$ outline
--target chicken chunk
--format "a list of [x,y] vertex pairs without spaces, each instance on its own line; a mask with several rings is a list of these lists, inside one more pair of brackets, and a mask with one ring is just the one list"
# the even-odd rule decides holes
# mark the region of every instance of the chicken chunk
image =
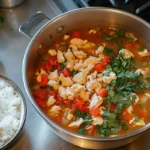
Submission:
[[102,117],[100,116],[96,117],[93,117],[93,119],[92,124],[95,125],[99,125],[99,126],[103,125],[103,121],[104,122]]
[[48,83],[48,85],[52,86],[53,88],[57,90],[59,86],[58,82],[54,80],[49,80]]
[[58,50],[57,53],[57,59],[58,63],[61,63],[65,61],[65,59],[63,55],[62,51]]
[[83,61],[81,60],[74,65],[74,70],[79,70],[84,69]]
[[61,109],[61,107],[56,105],[54,105],[49,111],[49,112],[51,115],[58,114]]
[[83,123],[83,119],[81,118],[77,119],[79,120],[74,121],[69,124],[69,127],[78,127]]
[[70,38],[70,36],[68,35],[64,35],[63,39],[66,40]]
[[114,72],[110,72],[109,75],[110,76],[104,76],[103,75],[102,80],[105,84],[109,84],[112,80],[116,80],[117,78],[116,74]]
[[93,65],[89,65],[88,67],[83,70],[83,71],[78,73],[74,75],[73,80],[75,82],[80,84],[84,84],[86,81],[86,76],[93,67]]
[[58,90],[58,94],[61,95],[59,96],[65,99],[67,98],[66,89],[64,87],[60,86],[59,86]]
[[135,72],[139,74],[140,74],[140,73],[144,75],[145,73],[145,71],[141,69],[137,69]]
[[50,96],[48,99],[47,104],[47,106],[52,106],[56,101],[54,98],[54,96]]
[[58,71],[56,70],[52,72],[51,71],[49,75],[49,79],[52,80],[58,81],[59,78]]
[[66,68],[71,69],[69,70],[73,70],[75,58],[73,54],[70,50],[69,48],[66,54],[65,52],[65,58],[67,59],[67,63]]
[[73,52],[76,57],[80,59],[86,58],[87,54],[81,50],[74,50]]
[[65,92],[66,92],[67,99],[72,100],[74,99],[75,95],[74,91],[73,93],[70,87],[67,87]]
[[86,43],[80,47],[78,48],[81,48],[83,50],[89,50],[94,48],[95,46],[95,44],[91,42],[88,42]]
[[125,55],[123,56],[125,59],[130,58],[134,58],[134,56],[132,52],[127,49],[122,49],[119,51],[119,55],[121,53]]
[[137,53],[141,56],[139,57],[146,57],[150,56],[150,52],[146,49],[145,49],[142,51]]
[[62,84],[60,84],[64,87],[65,86],[69,86],[73,85],[73,83],[70,77],[65,77],[62,73],[59,78],[60,81],[62,81]]
[[91,31],[90,29],[88,33],[91,34],[96,34],[97,31],[93,29],[91,29]]
[[51,49],[49,50],[48,51],[48,52],[51,56],[55,56],[57,54],[55,49]]
[[97,58],[93,56],[89,56],[89,58],[87,58],[84,62],[85,67],[86,66],[90,65],[94,65],[100,63],[100,60],[102,59],[98,58]]
[[96,95],[96,93],[92,95],[94,96],[91,97],[90,106],[89,104],[90,109],[94,107],[99,107],[102,103],[103,102],[103,98],[99,96]]
[[133,41],[136,41],[138,39],[131,33],[127,32],[125,35],[127,37],[133,39]]
[[96,55],[101,54],[102,54],[104,49],[104,46],[99,46],[97,50],[96,49],[95,54],[98,54]]
[[73,45],[77,46],[79,49],[84,43],[84,41],[82,39],[78,38],[75,38],[71,39],[70,43]]
[[138,126],[144,126],[145,124],[144,120],[143,119],[139,119],[136,123],[135,121],[135,125]]

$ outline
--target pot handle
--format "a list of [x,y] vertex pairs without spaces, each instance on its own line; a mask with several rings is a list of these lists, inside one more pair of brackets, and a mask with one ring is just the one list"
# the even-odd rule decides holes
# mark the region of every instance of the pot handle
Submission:
[[[36,32],[35,33],[35,29],[37,31],[39,26],[41,26],[41,23],[45,21],[46,20],[50,20],[45,14],[40,11],[38,12],[31,17],[22,24],[19,28],[19,32],[20,32],[29,37],[32,38]],[[34,33],[33,31],[34,28]]]

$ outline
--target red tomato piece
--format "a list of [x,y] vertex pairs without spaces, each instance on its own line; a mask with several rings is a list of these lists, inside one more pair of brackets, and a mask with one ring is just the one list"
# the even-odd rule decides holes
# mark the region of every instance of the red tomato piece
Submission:
[[44,99],[46,97],[47,93],[47,91],[45,90],[38,89],[36,90],[35,90],[33,94],[36,99]]
[[137,115],[142,118],[147,118],[148,116],[148,114],[146,110],[142,109],[137,111]]
[[60,115],[56,115],[55,118],[56,123],[59,124],[60,124],[62,120],[62,116]]
[[63,98],[62,98],[59,96],[58,96],[54,99],[56,99],[56,104],[62,104],[63,102]]
[[106,57],[102,59],[101,63],[104,65],[107,65],[110,61],[111,63],[111,61],[110,57]]
[[42,63],[42,67],[47,73],[47,71],[51,71],[52,70],[52,66],[47,63],[48,62],[44,62]]
[[100,72],[104,70],[105,69],[105,65],[101,64],[97,64],[94,66],[94,70]]
[[99,96],[103,97],[107,96],[108,92],[108,90],[104,88],[100,90],[97,94]]
[[70,76],[70,72],[69,69],[65,68],[64,68],[63,72],[62,72],[65,77],[69,77]]
[[80,38],[80,36],[81,36],[79,31],[73,31],[72,33],[72,37],[75,38]]
[[55,90],[48,90],[49,94],[52,96],[56,97],[57,95],[57,91]]
[[92,107],[94,108],[90,109],[90,114],[95,117],[100,116],[100,108],[96,107]]
[[61,66],[57,61],[56,63],[56,67],[59,72],[61,70]]
[[79,108],[80,110],[85,112],[89,113],[89,108],[87,106],[83,105],[82,104]]
[[133,44],[131,43],[125,42],[124,45],[125,48],[130,49],[132,48]]
[[65,105],[66,106],[70,108],[72,108],[73,102],[72,100],[65,99],[67,100],[64,101]]
[[103,102],[101,105],[102,106],[106,108],[108,105],[108,104]]
[[86,132],[89,134],[90,134],[94,131],[95,127],[94,125],[87,125],[85,128]]
[[116,104],[111,104],[110,107],[110,112],[113,113],[116,107]]
[[41,78],[40,86],[46,86],[48,82],[48,76],[44,74],[43,75],[42,73]]
[[133,115],[129,113],[126,111],[124,111],[122,116],[124,120],[127,120],[128,121],[133,119]]
[[81,99],[79,98],[75,100],[72,108],[73,113],[78,109],[83,110],[81,111],[86,110],[86,112],[88,108],[82,106],[84,106],[84,101]]
[[57,57],[56,56],[52,56],[48,59],[48,63],[52,66],[54,66],[56,63]]
[[46,107],[46,103],[40,99],[38,99],[36,98],[35,100],[39,107],[44,108]]

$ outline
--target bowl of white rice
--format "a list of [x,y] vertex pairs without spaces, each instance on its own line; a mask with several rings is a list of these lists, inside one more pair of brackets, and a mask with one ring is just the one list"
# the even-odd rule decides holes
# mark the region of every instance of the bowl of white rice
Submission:
[[4,149],[10,145],[18,135],[23,127],[23,126],[25,122],[27,109],[26,111],[26,103],[23,94],[20,89],[14,82],[7,78],[1,75],[0,76],[0,149]]

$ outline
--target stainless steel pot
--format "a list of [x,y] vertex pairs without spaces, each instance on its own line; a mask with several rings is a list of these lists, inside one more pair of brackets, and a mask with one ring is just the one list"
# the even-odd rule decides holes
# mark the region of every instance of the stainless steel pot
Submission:
[[[33,105],[37,111],[44,119],[50,126],[56,134],[65,140],[73,144],[84,148],[93,149],[111,149],[115,148],[120,147],[129,143],[136,139],[145,131],[150,127],[150,123],[139,129],[131,133],[115,137],[101,138],[92,137],[80,135],[76,133],[71,132],[63,128],[56,124],[46,116],[36,104],[30,90],[30,83],[32,76],[34,66],[35,67],[38,56],[38,51],[42,52],[49,47],[51,43],[58,39],[62,35],[76,28],[76,29],[81,28],[95,26],[109,26],[118,28],[122,28],[132,32],[137,36],[144,42],[147,47],[150,47],[150,24],[139,18],[131,14],[126,12],[113,9],[103,8],[83,8],[85,9],[80,9],[68,12],[56,17],[50,20],[43,14],[39,12],[32,17],[27,21],[20,27],[20,31],[30,37],[31,39],[24,56],[22,69],[23,75],[23,80],[26,91]],[[33,28],[35,29],[39,23],[44,20],[48,20],[48,22],[44,25],[33,35]]]
[[0,0],[0,7],[9,8],[11,8],[19,5],[25,0]]

